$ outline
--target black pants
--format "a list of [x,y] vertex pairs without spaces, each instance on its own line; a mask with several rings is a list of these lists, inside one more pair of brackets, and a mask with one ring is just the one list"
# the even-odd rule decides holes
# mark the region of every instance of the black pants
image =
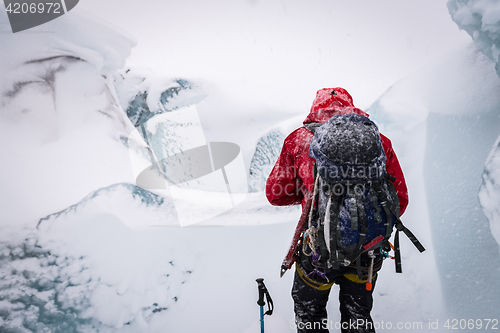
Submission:
[[[342,271],[338,271],[338,275],[334,280],[340,287],[339,296],[341,317],[341,321],[340,325],[342,333],[352,333],[357,332],[368,333],[375,332],[373,322],[370,314],[373,302],[372,294],[375,286],[376,276],[373,280],[373,287],[371,291],[367,291],[365,283],[354,282],[345,277]],[[328,328],[338,327],[339,323],[328,322],[326,307],[331,288],[324,290],[319,290],[308,285],[296,270],[292,291],[292,295],[296,317],[297,333],[324,333],[329,332]]]

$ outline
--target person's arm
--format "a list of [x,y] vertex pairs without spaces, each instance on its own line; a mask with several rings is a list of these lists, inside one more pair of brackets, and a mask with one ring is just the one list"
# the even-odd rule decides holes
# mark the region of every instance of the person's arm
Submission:
[[268,200],[271,204],[280,206],[300,204],[303,198],[302,190],[300,190],[302,183],[298,175],[298,171],[294,165],[294,156],[287,151],[287,146],[292,142],[293,144],[293,132],[285,141],[279,157],[266,182],[266,195]]
[[386,170],[391,176],[397,179],[393,182],[392,182],[397,192],[399,198],[400,206],[400,216],[404,213],[408,205],[409,201],[408,191],[407,188],[403,172],[400,165],[397,157],[392,147],[391,141],[385,136],[381,135],[382,140],[385,152],[387,157]]

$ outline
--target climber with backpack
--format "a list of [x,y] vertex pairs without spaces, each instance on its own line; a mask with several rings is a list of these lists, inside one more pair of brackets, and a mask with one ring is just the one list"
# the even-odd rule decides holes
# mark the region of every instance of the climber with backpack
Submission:
[[331,287],[337,283],[340,288],[339,295],[341,318],[340,326],[342,332],[375,332],[373,321],[370,314],[373,302],[372,294],[383,259],[387,257],[392,246],[389,240],[395,228],[394,242],[396,271],[401,273],[401,258],[399,252],[399,231],[404,232],[421,253],[425,250],[416,238],[402,223],[400,219],[408,204],[408,194],[404,176],[390,140],[379,132],[378,128],[366,113],[354,106],[351,95],[344,88],[325,88],[318,91],[309,114],[301,127],[292,132],[285,140],[279,157],[267,180],[266,195],[269,202],[275,206],[302,204],[302,212],[290,248],[281,268],[281,276],[295,263],[295,273],[292,292],[294,302],[295,322],[298,332],[327,332],[332,325],[327,318],[326,307]]

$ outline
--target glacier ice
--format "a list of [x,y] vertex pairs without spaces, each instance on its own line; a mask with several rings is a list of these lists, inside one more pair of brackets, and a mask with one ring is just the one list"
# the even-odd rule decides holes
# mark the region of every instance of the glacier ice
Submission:
[[493,236],[499,245],[500,243],[500,167],[500,136],[495,143],[487,159],[484,167],[484,171],[482,176],[483,180],[478,196],[483,210],[490,223],[490,228]]
[[[4,188],[4,193],[0,194],[6,223],[23,223],[62,209],[76,202],[95,189],[122,182],[134,183],[126,139],[134,127],[119,104],[111,76],[124,62],[134,44],[129,38],[89,17],[69,13],[58,19],[32,29],[34,33],[18,34],[1,34],[2,48],[0,52],[0,105],[2,112],[0,119],[0,147],[4,155],[0,180]],[[5,12],[0,10],[0,26],[5,27]],[[35,33],[49,29],[52,33]],[[96,31],[102,39],[94,38]]]
[[183,78],[171,79],[162,79],[158,78],[145,68],[127,68],[118,72],[114,78],[114,83],[120,103],[135,127],[139,127],[155,116],[163,113],[168,112],[199,103],[206,98],[208,94],[200,83],[196,84]]
[[304,116],[301,115],[284,121],[272,127],[263,133],[256,143],[254,153],[253,153],[249,168],[249,192],[259,192],[265,190],[266,181],[280,154],[285,137],[294,130],[302,125],[302,123]]
[[[480,239],[488,239],[478,244],[471,244],[476,248],[480,248],[487,253],[487,257],[481,257],[482,262],[492,262],[493,270],[497,275],[499,270],[497,255],[493,254],[498,251],[498,246],[492,245],[489,236],[489,232],[500,246],[500,223],[498,206],[500,201],[500,191],[498,187],[500,164],[498,158],[498,151],[499,138],[497,138],[492,147],[487,145],[492,143],[493,139],[499,135],[499,102],[492,106],[486,104],[492,100],[497,101],[499,84],[491,82],[485,89],[494,89],[493,93],[485,94],[485,98],[476,109],[482,115],[476,118],[471,115],[468,127],[461,126],[456,128],[476,143],[476,147],[467,154],[468,159],[481,152],[481,162],[485,161],[482,172],[482,183],[479,190],[478,197],[481,209],[489,222],[489,231],[483,222],[477,232]],[[451,0],[447,3],[450,14],[459,27],[467,32],[472,38],[476,47],[495,64],[496,73],[500,77],[500,5],[497,1],[481,0]],[[470,197],[468,202],[461,203],[469,207],[469,216],[463,214],[459,217],[465,217],[479,221],[484,221],[482,214],[476,212],[472,213],[472,209],[478,209],[474,198]],[[485,280],[481,275],[491,274],[489,271],[485,272],[484,267],[475,269],[478,264],[474,261],[471,268],[477,272],[479,281]],[[474,193],[478,182],[470,183],[468,191]],[[482,166],[476,164],[475,168],[478,173]],[[464,146],[473,147],[468,141]],[[482,236],[487,229],[486,237]],[[473,130],[475,135],[470,135]],[[484,114],[489,111],[489,115]],[[466,183],[461,179],[461,183]]]
[[[51,224],[59,219],[63,219],[69,215],[91,215],[101,213],[108,213],[120,218],[123,223],[129,227],[135,229],[145,228],[155,225],[170,225],[174,226],[178,225],[177,219],[172,202],[159,195],[142,188],[134,184],[122,183],[117,183],[94,191],[78,202],[58,212],[49,215],[40,219],[37,225],[37,229],[50,229]],[[147,212],[148,217],[147,221],[140,217]]]
[[81,258],[67,257],[52,253],[49,249],[44,248],[37,243],[37,239],[33,236],[29,236],[21,242],[9,243],[4,241],[0,242],[0,274],[2,278],[0,285],[0,330],[4,332],[34,332],[38,331],[63,332],[76,331],[85,327],[100,325],[89,318],[81,315],[90,308],[89,291],[93,289],[97,281],[92,280],[88,269]]
[[[184,151],[206,145],[205,138],[195,105],[207,97],[207,93],[201,84],[196,84],[184,79],[164,79],[155,77],[150,71],[140,68],[129,68],[119,72],[115,77],[115,84],[119,100],[132,123],[137,128],[137,132],[149,147],[148,154],[150,163],[162,179],[171,168],[167,161],[168,157]],[[143,184],[149,183],[148,188],[165,188],[164,182],[156,176],[152,179]],[[137,177],[138,185],[141,180]]]
[[277,130],[272,130],[261,137],[258,141],[250,164],[249,173],[249,190],[252,192],[264,191],[266,181],[272,169],[280,154],[283,143],[285,138],[285,134]]
[[[434,258],[427,258],[426,275],[417,284],[425,283],[431,285],[440,280],[445,312],[448,318],[480,318],[495,317],[499,303],[500,291],[493,287],[500,269],[499,245],[492,235],[488,222],[478,201],[478,190],[481,185],[484,164],[499,133],[500,119],[498,112],[500,105],[500,96],[496,93],[500,88],[500,78],[495,74],[494,64],[470,44],[450,52],[434,63],[395,84],[370,108],[370,112],[382,123],[381,131],[395,141],[396,152],[401,155],[402,170],[411,172],[407,178],[410,197],[409,209],[404,216],[406,223],[419,236],[424,233],[422,241],[425,245],[430,242],[430,253],[434,252]],[[440,289],[423,301],[427,308],[432,301],[439,297]],[[427,198],[419,197],[415,199],[414,188],[420,188]],[[431,261],[435,261],[436,272]]]
[[[90,220],[78,222],[67,219],[53,226],[51,231],[25,234],[23,239],[3,239],[0,243],[0,332],[52,332],[56,333],[79,332],[124,332],[135,331],[148,332],[148,325],[172,310],[178,302],[183,300],[182,290],[193,272],[192,266],[186,266],[186,258],[182,258],[163,243],[164,239],[146,234],[135,234],[119,228],[107,216],[95,217]],[[91,252],[85,243],[93,244]],[[177,245],[180,250],[183,245]]]
[[[454,21],[472,37],[477,48],[495,63],[496,72],[500,77],[500,4],[494,1],[480,0],[470,0],[464,1],[450,0],[447,5]],[[489,220],[492,233],[496,240],[500,244],[498,212],[497,206],[500,201],[499,192],[497,184],[499,164],[497,161],[498,151],[498,139],[492,148],[484,168],[483,179],[483,183],[480,190],[479,197],[483,211]]]
[[484,0],[448,0],[447,5],[452,18],[460,28],[464,30],[472,37],[477,48],[483,52],[487,57],[495,63],[496,72],[500,77],[500,4],[498,1]]

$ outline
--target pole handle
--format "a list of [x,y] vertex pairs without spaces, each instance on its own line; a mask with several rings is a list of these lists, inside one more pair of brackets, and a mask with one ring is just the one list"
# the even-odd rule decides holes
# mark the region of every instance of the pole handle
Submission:
[[264,306],[265,304],[264,297],[266,288],[263,281],[263,278],[257,278],[256,281],[258,285],[258,289],[259,297],[257,303],[260,306]]
[[[264,279],[259,277],[256,281],[258,285],[259,298],[257,302],[258,305],[262,307],[266,304],[266,300],[267,301],[268,309],[265,313],[265,315],[272,315],[274,308],[273,302],[267,289],[264,283]],[[265,296],[265,301],[264,299]]]

